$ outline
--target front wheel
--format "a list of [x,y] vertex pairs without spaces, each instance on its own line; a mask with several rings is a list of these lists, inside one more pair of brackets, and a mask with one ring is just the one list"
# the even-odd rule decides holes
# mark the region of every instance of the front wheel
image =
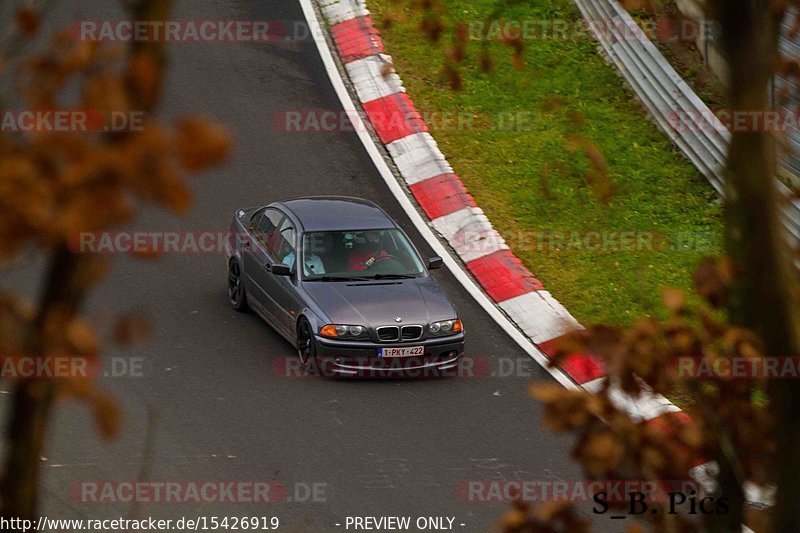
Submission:
[[238,260],[234,258],[230,260],[228,276],[228,296],[231,307],[237,311],[243,312],[247,310],[245,287],[243,281],[242,270]]
[[317,369],[316,345],[311,326],[306,318],[301,318],[297,327],[297,342],[298,356],[301,363],[302,369],[310,373],[315,373]]

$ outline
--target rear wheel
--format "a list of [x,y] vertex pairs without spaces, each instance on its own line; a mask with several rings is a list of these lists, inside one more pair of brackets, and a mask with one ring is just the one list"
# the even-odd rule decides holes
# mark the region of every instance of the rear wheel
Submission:
[[242,271],[238,260],[234,258],[229,261],[228,284],[228,292],[229,302],[233,309],[242,312],[246,311],[247,307],[245,289],[242,277]]
[[311,326],[306,318],[301,318],[298,323],[297,330],[297,344],[298,354],[303,370],[311,373],[315,373],[317,369],[316,346]]

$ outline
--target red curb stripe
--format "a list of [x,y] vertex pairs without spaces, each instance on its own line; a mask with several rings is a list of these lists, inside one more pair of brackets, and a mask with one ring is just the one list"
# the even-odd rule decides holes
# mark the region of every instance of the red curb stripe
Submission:
[[[568,354],[562,358],[558,367],[568,375],[572,380],[581,385],[591,382],[606,375],[604,362],[600,358],[592,354],[574,352]],[[543,343],[538,344],[539,349],[552,359],[557,355],[562,336]]]
[[573,379],[577,384],[582,385],[588,383],[605,375],[605,370],[600,361],[590,355],[582,354],[570,354],[561,360],[559,367]]
[[409,96],[406,93],[397,93],[362,104],[382,143],[387,144],[412,134],[425,132],[429,131]]
[[[683,411],[664,413],[657,417],[641,423],[659,435],[663,436],[667,440],[674,440],[676,437],[677,429],[687,424],[691,421],[691,417]],[[702,457],[697,457],[692,462],[692,467],[696,467],[708,463],[709,459]],[[684,453],[689,454],[690,450],[687,448]]]
[[[666,439],[673,440],[676,438],[676,433],[679,428],[686,425],[691,421],[691,417],[686,413],[682,411],[665,413],[642,423],[654,432],[665,437]],[[704,458],[697,458],[693,464],[693,467],[708,463],[708,459]]]
[[508,250],[500,250],[468,262],[467,267],[477,279],[489,296],[497,303],[510,299],[523,294],[543,289],[541,282],[532,275],[530,271],[522,265],[521,261]]
[[443,174],[411,185],[410,189],[419,204],[428,216],[432,220],[468,207],[476,207],[475,201],[455,174]]
[[378,31],[374,27],[371,17],[364,16],[355,18],[332,26],[331,33],[339,51],[341,59],[345,63],[384,52],[384,46]]

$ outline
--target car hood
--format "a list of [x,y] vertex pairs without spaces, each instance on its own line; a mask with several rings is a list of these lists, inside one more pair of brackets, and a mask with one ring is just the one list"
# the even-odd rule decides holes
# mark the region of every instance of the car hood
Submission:
[[382,325],[396,324],[395,317],[401,317],[401,324],[426,324],[432,321],[455,318],[456,314],[453,306],[438,284],[430,276],[403,280],[387,280],[371,282],[328,282],[314,281],[304,282],[304,289],[334,324],[354,324],[374,327]]

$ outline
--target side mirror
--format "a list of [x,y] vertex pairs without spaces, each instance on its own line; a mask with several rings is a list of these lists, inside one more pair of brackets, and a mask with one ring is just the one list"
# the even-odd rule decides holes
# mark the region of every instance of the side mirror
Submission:
[[276,263],[271,266],[271,271],[273,275],[280,276],[291,276],[291,268],[287,265],[280,263]]
[[438,256],[434,256],[429,258],[428,263],[428,268],[429,270],[433,270],[441,268],[443,265],[443,261],[442,257]]

